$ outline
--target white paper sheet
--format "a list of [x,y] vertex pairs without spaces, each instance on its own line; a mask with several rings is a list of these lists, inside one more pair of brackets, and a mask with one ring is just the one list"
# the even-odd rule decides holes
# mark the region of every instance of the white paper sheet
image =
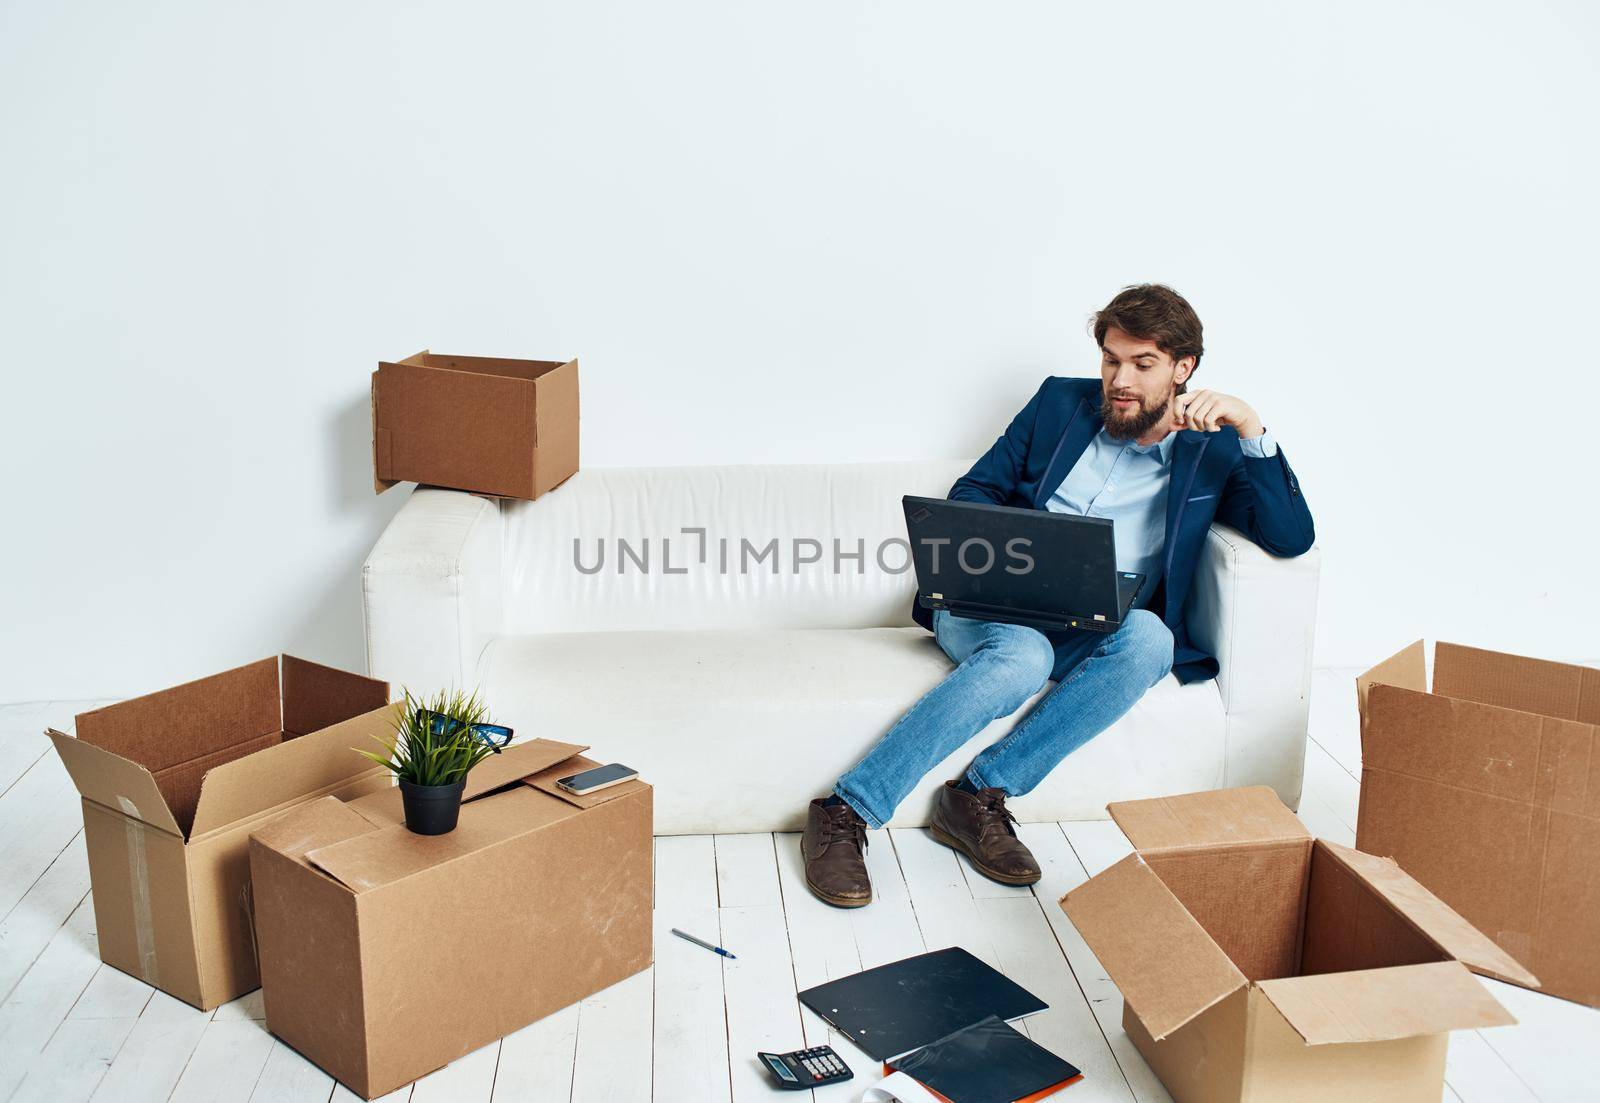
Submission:
[[875,1085],[867,1088],[861,1099],[861,1103],[941,1103],[938,1099],[925,1088],[906,1074],[899,1072],[895,1072]]

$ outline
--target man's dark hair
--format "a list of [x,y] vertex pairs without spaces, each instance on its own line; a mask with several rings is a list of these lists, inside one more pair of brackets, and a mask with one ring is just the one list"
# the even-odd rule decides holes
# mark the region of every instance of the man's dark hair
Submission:
[[[1203,349],[1201,320],[1186,299],[1170,287],[1162,284],[1146,283],[1124,287],[1092,320],[1092,331],[1097,344],[1103,348],[1107,330],[1114,327],[1137,339],[1151,341],[1175,361],[1188,357],[1194,357],[1194,371],[1198,368]],[[1182,383],[1176,387],[1177,393],[1185,393],[1186,387]]]

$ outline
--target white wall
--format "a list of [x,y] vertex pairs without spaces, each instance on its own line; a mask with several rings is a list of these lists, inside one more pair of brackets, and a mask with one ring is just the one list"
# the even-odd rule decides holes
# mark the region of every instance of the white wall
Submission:
[[9,515],[0,551],[0,700],[137,693],[283,649],[341,664],[362,663],[358,565],[405,491],[374,498],[369,483],[367,376],[375,361],[424,348],[493,355],[582,356],[586,466],[976,455],[1046,374],[1095,370],[1084,318],[1123,283],[1160,278],[1189,295],[1208,325],[1201,381],[1254,402],[1300,471],[1326,553],[1318,662],[1360,665],[1422,634],[1583,661],[1600,657],[1593,452],[1600,22],[1588,4],[1121,4],[706,0],[464,3],[62,3],[0,6],[0,281]]

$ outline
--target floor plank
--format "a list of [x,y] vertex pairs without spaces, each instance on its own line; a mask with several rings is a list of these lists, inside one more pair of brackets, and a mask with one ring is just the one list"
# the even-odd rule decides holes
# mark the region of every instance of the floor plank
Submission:
[[137,1022],[135,1017],[69,1019],[58,1027],[46,1048],[34,1058],[12,1098],[10,1103],[76,1103],[90,1099]]
[[1355,680],[1363,668],[1327,668],[1313,671],[1308,729],[1310,738],[1325,750],[1351,776],[1360,778],[1361,753]]
[[1308,740],[1302,800],[1309,798],[1318,800],[1352,832],[1356,829],[1359,809],[1359,781],[1347,772],[1320,745]]
[[[772,1089],[755,1057],[757,1051],[789,1051],[803,1046],[805,1035],[795,994],[797,990],[781,888],[779,884],[774,839],[771,835],[716,836],[716,860],[720,899],[720,926],[724,946],[738,958],[722,961],[728,1038],[730,1093],[732,1101],[770,1100]],[[796,1091],[793,1096],[803,1100],[813,1093]]]
[[1538,1098],[1491,1046],[1481,1031],[1458,1031],[1451,1035],[1447,1057],[1446,1078],[1462,1103],[1534,1103]]
[[0,745],[7,747],[7,753],[0,756],[0,798],[4,795],[23,774],[46,753],[52,753],[50,741],[40,734],[47,725],[49,702],[39,702],[28,705],[0,707]]
[[764,833],[719,835],[714,837],[718,886],[718,902],[721,907],[752,907],[780,904],[781,896],[778,884],[772,835]]
[[127,1041],[112,1062],[94,1097],[104,1103],[159,1103],[169,1098],[211,1019],[209,1015],[159,991],[153,991]]
[[1318,744],[1308,741],[1305,763],[1305,776],[1298,816],[1313,834],[1349,846],[1354,846],[1359,798],[1359,784]]
[[138,1019],[155,990],[149,985],[109,965],[101,964],[68,1015],[69,1019],[121,1018]]
[[327,1103],[334,1088],[333,1078],[279,1039],[275,1039],[268,1057],[250,1097],[252,1103]]
[[0,705],[0,745],[7,747],[7,753],[0,757],[0,797],[40,758],[53,752],[49,739],[43,734],[45,728],[52,727],[69,734],[75,734],[75,715],[113,702],[106,699],[74,702],[66,701],[33,702],[16,705]]
[[219,1103],[249,1100],[262,1073],[275,1041],[261,1023],[252,1020],[214,1019],[207,1023],[196,1046],[171,1095],[172,1103]]
[[[759,1051],[787,1052],[801,1047],[806,1039],[799,1013],[785,918],[781,904],[761,907],[722,908],[721,925],[726,946],[738,955],[737,960],[723,962],[729,1044],[731,1098],[738,1103],[771,1099],[772,1089],[754,1055]],[[796,1092],[791,1095],[804,1100],[810,1093]]]
[[673,1056],[653,1064],[654,1103],[726,1103],[732,1095],[728,1075],[728,1048],[722,957],[670,934],[673,927],[720,945],[723,935],[717,903],[716,850],[711,836],[674,836],[655,839],[655,868],[656,872],[654,1053]]
[[7,842],[0,850],[0,916],[7,916],[82,830],[81,809],[76,791],[57,754],[41,755],[0,799],[0,838]]
[[[805,887],[803,862],[796,835],[775,835],[780,880],[796,987],[800,991],[862,970],[851,914],[868,909],[839,909],[820,901]],[[855,1067],[852,1055],[845,1052],[846,1037],[838,1034],[821,1017],[802,1005],[800,1010],[805,1046],[832,1045],[849,1066]]]
[[1028,1035],[1037,1043],[1080,1068],[1086,1079],[1071,1090],[1074,1100],[1128,1103],[1134,1098],[1118,1062],[1086,1001],[1038,902],[1030,893],[1026,898],[978,900],[977,907],[999,957],[1002,971],[1050,1005],[1046,1010],[1024,1020]]
[[[874,903],[861,909],[837,909],[817,899],[806,889],[797,833],[776,836],[781,883],[796,963],[797,987],[801,989],[862,969],[871,968],[925,952],[922,937],[890,833],[880,831],[870,833],[866,859],[874,891]],[[834,1030],[810,1009],[802,1006],[800,1011],[807,1044],[830,1044],[860,1080],[876,1080],[878,1064],[848,1036]],[[821,1100],[835,1097],[839,1092],[830,1088],[815,1092]]]
[[932,950],[959,945],[1025,986],[1052,1006],[1046,1011],[1018,1023],[1019,1029],[1084,1070],[1083,1098],[1126,1101],[1132,1097],[1103,1034],[1087,1006],[1035,897],[1026,889],[1019,895],[973,897],[968,877],[981,878],[975,871],[963,871],[963,859],[919,828],[891,832],[925,943]]
[[497,1040],[476,1050],[415,1081],[409,1098],[413,1103],[488,1103],[492,1096],[501,1042]]
[[[1518,1025],[1479,1031],[1479,1035],[1541,1101],[1589,1099],[1596,1097],[1592,1059],[1600,1049],[1600,1010],[1491,980],[1483,981],[1493,994],[1518,1020]],[[1464,1086],[1458,1086],[1464,1099],[1468,1096]]]
[[[755,1057],[756,1051],[789,1051],[803,1046],[806,1034],[800,1017],[787,923],[778,876],[774,838],[770,835],[718,835],[715,839],[723,945],[738,957],[722,962],[728,1032],[730,1097],[737,1103],[755,1099],[769,1099],[772,1089]],[[803,1100],[813,1093],[796,1091],[795,1096]]]
[[1125,1081],[1138,1103],[1171,1103],[1170,1097],[1122,1027],[1123,998],[1058,902],[1065,894],[1087,880],[1088,876],[1059,824],[1026,824],[1019,827],[1019,835],[1029,846],[1041,866],[1041,879],[1034,893],[1071,969],[1079,989],[1110,1047]]
[[260,988],[217,1007],[213,1013],[213,1017],[219,1020],[252,1021],[265,1021],[265,1013],[263,996]]
[[1132,846],[1114,822],[1107,820],[1061,823],[1061,828],[1088,876],[1097,875],[1132,852]]
[[854,909],[835,908],[817,899],[804,887],[803,866],[797,848],[783,847],[779,865],[793,969],[797,985],[803,989],[861,971],[862,965],[851,920]]
[[955,852],[936,842],[922,828],[896,829],[891,832],[925,944],[930,951],[959,945],[996,969],[1002,969],[1000,957],[991,940],[988,926],[978,911]]
[[0,1099],[9,1098],[27,1073],[35,1057],[42,1052],[100,966],[95,946],[92,908],[87,900],[79,904],[66,923],[59,929],[0,1006]]
[[[580,1008],[574,1004],[509,1035],[502,1040],[493,1091],[493,1103],[569,1103],[572,1095],[573,1068]],[[725,1062],[717,1069],[725,1083]]]
[[[35,882],[23,898],[0,923],[0,1001],[4,1001],[51,940],[77,908],[87,900],[90,888],[88,864],[81,830]],[[5,838],[0,835],[0,847],[6,844]]]
[[1327,839],[1345,846],[1355,846],[1355,830],[1316,793],[1307,788],[1300,804],[1298,817],[1314,837]]
[[620,1103],[651,1098],[653,1062],[653,1010],[654,972],[651,968],[581,1001],[573,1072],[572,1103]]
[[[850,919],[862,968],[873,968],[925,952],[927,948],[910,897],[898,855],[889,831],[871,832],[877,842],[868,846],[866,861],[874,893],[874,903],[869,907],[850,911]],[[798,835],[793,853],[798,857]]]

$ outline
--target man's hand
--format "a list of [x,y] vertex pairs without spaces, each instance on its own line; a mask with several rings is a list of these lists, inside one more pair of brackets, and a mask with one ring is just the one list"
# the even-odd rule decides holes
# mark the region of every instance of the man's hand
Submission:
[[1254,409],[1239,398],[1211,390],[1200,390],[1175,396],[1172,407],[1175,427],[1212,433],[1225,426],[1233,427],[1241,438],[1249,439],[1262,435],[1264,426]]

